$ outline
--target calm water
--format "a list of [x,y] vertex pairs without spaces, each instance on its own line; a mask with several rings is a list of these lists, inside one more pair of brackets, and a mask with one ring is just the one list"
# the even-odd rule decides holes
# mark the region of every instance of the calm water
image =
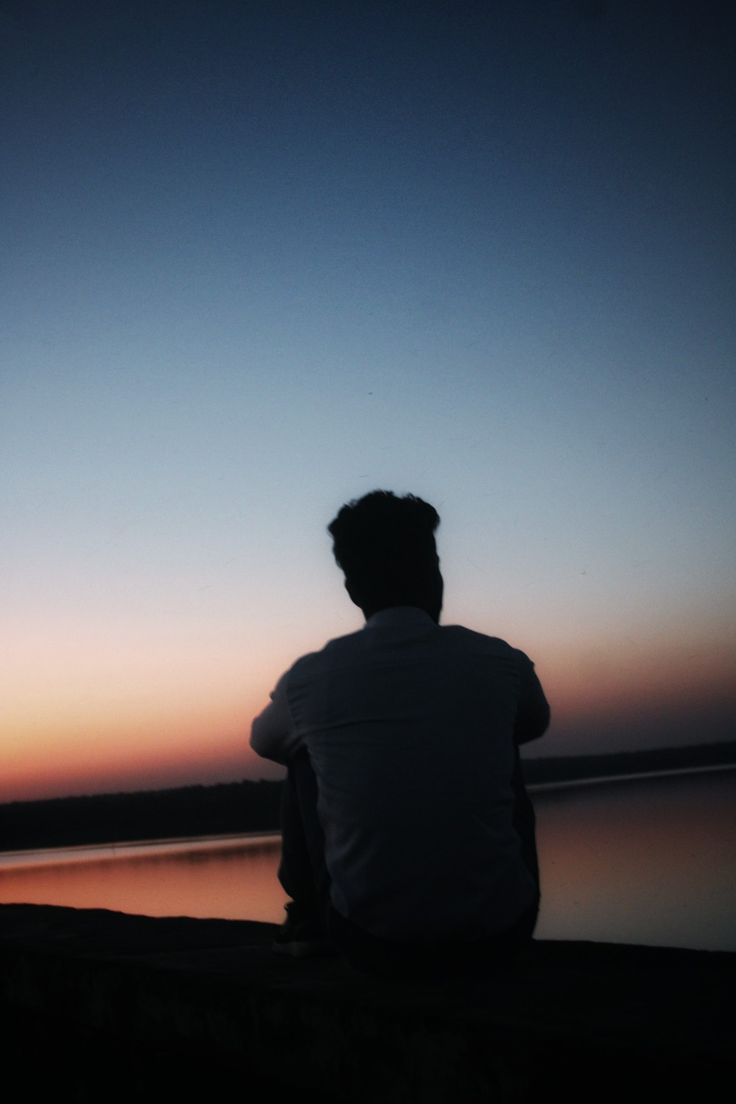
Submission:
[[[736,771],[721,771],[540,790],[534,793],[543,884],[543,903],[537,934],[540,938],[571,938],[736,950]],[[279,849],[279,836],[228,837],[0,854],[0,903],[46,903],[80,907],[99,907],[150,915],[176,915],[281,921],[284,897],[276,877]]]

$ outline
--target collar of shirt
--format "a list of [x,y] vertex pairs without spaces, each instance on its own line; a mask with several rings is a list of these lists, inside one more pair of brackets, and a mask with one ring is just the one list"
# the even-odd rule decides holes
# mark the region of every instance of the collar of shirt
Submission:
[[394,626],[421,625],[431,625],[436,627],[436,624],[427,612],[417,607],[411,606],[398,606],[383,609],[374,614],[366,621],[364,629],[379,628]]

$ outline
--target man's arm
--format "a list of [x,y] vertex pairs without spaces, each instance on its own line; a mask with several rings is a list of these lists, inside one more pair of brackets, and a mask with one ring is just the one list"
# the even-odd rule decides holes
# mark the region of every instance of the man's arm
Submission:
[[520,745],[541,737],[549,725],[550,719],[550,708],[531,661],[524,657],[525,661],[522,679],[522,688],[515,722],[514,733],[515,744]]
[[250,746],[260,757],[285,765],[302,746],[302,741],[295,731],[286,693],[287,674],[283,675],[270,695],[271,700],[269,704],[252,722]]

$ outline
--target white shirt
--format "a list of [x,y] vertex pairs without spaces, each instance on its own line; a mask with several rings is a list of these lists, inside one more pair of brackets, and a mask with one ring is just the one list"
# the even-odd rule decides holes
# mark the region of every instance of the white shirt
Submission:
[[510,926],[533,902],[538,889],[521,856],[520,840],[512,824],[514,801],[512,782],[518,744],[542,735],[549,721],[549,709],[529,658],[503,641],[457,626],[438,626],[422,609],[396,606],[373,615],[361,631],[330,641],[321,651],[303,656],[279,679],[266,709],[253,721],[251,745],[260,756],[283,763],[306,745],[318,784],[318,813],[325,832],[325,857],[331,880],[332,903],[339,913],[376,936],[398,939],[470,939],[487,937]]

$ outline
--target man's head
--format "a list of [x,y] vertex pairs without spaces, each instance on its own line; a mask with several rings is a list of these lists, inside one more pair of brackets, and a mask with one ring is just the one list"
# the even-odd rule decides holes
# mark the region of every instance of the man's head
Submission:
[[399,497],[389,491],[376,490],[343,506],[327,529],[333,537],[335,558],[345,575],[345,585],[353,602],[361,608],[367,618],[379,610],[394,606],[418,606],[438,621],[442,605],[443,585],[436,549],[434,534],[440,520],[435,508],[414,495]]

